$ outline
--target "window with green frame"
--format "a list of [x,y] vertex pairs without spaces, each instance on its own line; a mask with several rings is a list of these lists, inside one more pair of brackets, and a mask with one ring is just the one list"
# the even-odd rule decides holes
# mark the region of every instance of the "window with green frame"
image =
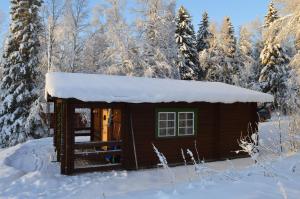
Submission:
[[196,134],[198,113],[197,109],[189,108],[159,108],[161,109],[156,109],[156,136],[159,138],[173,137],[180,136],[178,137],[189,136],[193,136]]

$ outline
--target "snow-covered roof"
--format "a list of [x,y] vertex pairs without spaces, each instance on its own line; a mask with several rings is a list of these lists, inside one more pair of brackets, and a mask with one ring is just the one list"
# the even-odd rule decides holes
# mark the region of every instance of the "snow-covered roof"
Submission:
[[46,85],[45,92],[52,97],[63,98],[74,98],[83,101],[95,102],[96,101],[112,103],[111,102],[146,103],[173,102],[209,102],[213,103],[256,102],[273,102],[273,97],[271,95],[234,86],[222,83],[216,82],[189,81],[165,79],[159,79],[140,77],[117,76],[94,74],[70,73],[52,72],[46,74]]

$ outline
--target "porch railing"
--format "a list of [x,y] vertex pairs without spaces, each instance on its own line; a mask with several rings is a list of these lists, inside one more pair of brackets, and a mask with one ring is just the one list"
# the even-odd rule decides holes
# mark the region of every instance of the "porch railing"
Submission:
[[76,163],[74,168],[75,172],[96,171],[100,171],[118,169],[121,167],[121,162],[122,148],[121,150],[122,140],[118,141],[110,141],[102,142],[104,141],[84,142],[76,142],[74,145],[74,160],[80,163],[77,166]]

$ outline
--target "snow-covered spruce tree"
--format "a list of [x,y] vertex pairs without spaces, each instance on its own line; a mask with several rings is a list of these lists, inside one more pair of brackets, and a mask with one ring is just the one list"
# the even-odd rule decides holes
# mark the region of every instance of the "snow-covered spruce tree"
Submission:
[[275,106],[280,105],[283,109],[286,100],[288,99],[286,95],[287,87],[287,82],[291,74],[290,73],[291,71],[289,65],[289,58],[286,54],[285,50],[278,44],[274,43],[272,40],[268,39],[264,44],[264,48],[261,53],[261,63],[263,67],[261,71],[259,80],[261,88],[263,92],[269,93],[275,96]]
[[229,17],[225,17],[225,18],[222,25],[221,30],[221,44],[226,56],[232,58],[234,58],[236,51],[236,39],[234,35],[234,28]]
[[242,26],[240,30],[239,35],[238,48],[239,52],[243,54],[244,55],[251,57],[252,55],[252,51],[253,47],[252,45],[251,36],[252,36],[250,32],[247,28],[248,27]]
[[204,12],[202,16],[202,19],[199,25],[199,29],[197,33],[197,49],[198,53],[204,50],[204,49],[208,49],[210,46],[210,45],[209,41],[212,36],[211,32],[209,30],[209,20],[208,13],[206,12]]
[[261,38],[258,38],[254,44],[253,51],[253,58],[255,61],[255,65],[253,67],[253,76],[254,80],[253,82],[252,89],[260,91],[261,89],[259,81],[260,73],[262,68],[260,59],[260,55],[264,46],[263,42]]
[[299,45],[300,41],[300,1],[298,0],[275,0],[273,1],[279,4],[279,6],[277,7],[281,8],[281,12],[285,14],[285,15],[281,17],[277,20],[273,22],[270,26],[271,31],[269,31],[268,37],[275,37],[275,38],[277,42],[281,42],[291,38],[295,38],[295,45],[297,52],[292,58],[291,61],[291,66],[296,69],[296,71],[299,77],[300,72],[299,68],[300,62],[300,49]]
[[269,27],[271,23],[272,23],[279,18],[277,9],[274,7],[274,3],[272,2],[271,2],[268,8],[268,11],[266,17],[265,15],[265,20],[264,27],[267,28]]
[[[296,55],[295,54],[291,62],[291,65],[295,68],[300,65],[300,29],[299,32],[296,33],[295,42],[295,47],[297,52]],[[299,29],[300,27],[300,18],[299,19]],[[300,14],[298,15],[300,16]],[[298,72],[299,74],[299,71]]]
[[297,51],[300,51],[300,32],[296,35],[295,42],[295,47]]
[[211,46],[207,49],[205,49],[199,53],[199,58],[201,65],[201,66],[205,72],[205,80],[210,81],[223,82],[225,81],[223,77],[224,71],[224,66],[223,68],[224,62],[224,54],[222,48],[220,47],[219,40],[219,31],[218,33],[216,24],[211,24],[209,28],[211,35],[209,39],[209,46]]
[[262,50],[264,46],[263,37],[262,32],[263,34],[262,26],[263,28],[263,22],[259,19],[257,17],[257,19],[253,21],[247,26],[249,31],[251,32],[252,48],[252,56],[255,62],[252,69],[253,74],[252,77],[254,78],[252,84],[250,88],[254,90],[256,90],[260,91],[261,89],[259,83],[259,79],[261,68],[260,55]]
[[204,72],[204,79],[206,80],[210,80],[214,81],[214,77],[212,78],[213,77],[209,74],[213,74],[210,72],[216,72],[213,70],[217,68],[217,66],[213,64],[212,63],[212,56],[214,55],[214,51],[216,47],[216,39],[215,35],[217,35],[211,32],[211,27],[208,18],[208,13],[204,12],[202,16],[202,19],[199,25],[199,29],[197,35],[196,42],[196,46],[199,57],[199,63]]
[[2,100],[3,100],[0,113],[0,146],[2,147],[11,146],[29,139],[43,137],[45,132],[43,128],[42,121],[39,115],[39,110],[40,106],[39,101],[37,85],[36,81],[38,76],[37,68],[39,63],[37,55],[38,53],[39,42],[37,37],[38,27],[39,29],[38,12],[41,5],[41,0],[11,0],[11,16],[10,33],[7,39],[4,52],[3,67],[2,91],[1,96]]
[[179,9],[178,14],[176,18],[176,23],[177,27],[175,36],[177,45],[178,45],[179,51],[179,56],[178,67],[180,71],[180,73],[181,79],[186,80],[202,80],[204,75],[203,71],[199,66],[199,62],[198,55],[196,47],[196,38],[193,26],[191,21],[191,17],[187,10],[182,6]]
[[224,61],[222,65],[224,68],[223,78],[225,83],[233,84],[237,82],[238,76],[238,66],[236,58],[236,39],[234,33],[234,28],[229,17],[225,17],[221,28],[220,43],[222,49],[224,54]]
[[[264,92],[270,93],[275,96],[275,105],[277,108],[279,105],[284,112],[286,108],[286,101],[288,100],[287,91],[287,83],[291,75],[291,69],[289,65],[290,60],[285,50],[281,46],[280,44],[276,42],[274,37],[270,37],[265,39],[264,43],[264,47],[262,51],[260,56],[262,68],[259,79],[261,90]],[[269,7],[268,13],[265,17],[264,31],[268,32],[271,24],[275,22],[279,18],[277,12],[272,2]]]

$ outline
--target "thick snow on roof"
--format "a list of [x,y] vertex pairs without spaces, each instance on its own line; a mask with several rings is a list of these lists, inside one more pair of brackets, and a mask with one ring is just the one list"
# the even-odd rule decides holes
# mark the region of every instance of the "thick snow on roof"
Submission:
[[82,101],[94,101],[109,102],[147,103],[170,102],[209,102],[214,103],[218,102],[223,103],[246,102],[273,102],[273,96],[266,94],[238,87],[222,83],[216,82],[189,81],[165,79],[158,79],[139,77],[116,76],[93,74],[71,73],[52,72],[46,74],[46,84],[45,93],[53,97],[62,98],[75,98]]

